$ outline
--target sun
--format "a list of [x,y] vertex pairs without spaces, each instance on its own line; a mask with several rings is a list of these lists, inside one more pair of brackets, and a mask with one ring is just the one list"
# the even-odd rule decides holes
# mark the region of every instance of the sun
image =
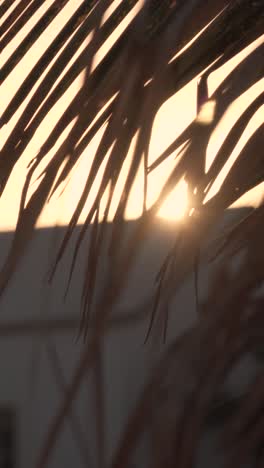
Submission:
[[187,211],[188,205],[188,190],[187,183],[183,180],[177,184],[175,188],[166,199],[158,213],[159,217],[172,221],[178,221],[184,218]]

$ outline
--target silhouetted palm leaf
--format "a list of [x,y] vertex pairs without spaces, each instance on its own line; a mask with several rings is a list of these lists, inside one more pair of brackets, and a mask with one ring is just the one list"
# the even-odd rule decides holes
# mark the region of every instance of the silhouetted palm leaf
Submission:
[[[154,227],[157,212],[168,195],[183,178],[187,181],[190,196],[188,216],[185,223],[179,227],[172,250],[168,254],[159,275],[153,319],[157,310],[167,318],[168,307],[178,287],[197,264],[197,257],[205,240],[221,218],[225,210],[249,190],[263,181],[263,124],[256,129],[245,144],[217,193],[207,200],[209,192],[237,145],[249,122],[263,104],[263,93],[254,99],[239,116],[220,146],[210,168],[206,171],[206,152],[212,135],[237,99],[263,78],[263,43],[264,6],[262,0],[216,0],[147,0],[142,4],[135,0],[122,0],[103,23],[103,18],[112,2],[105,0],[94,0],[81,2],[78,7],[72,1],[72,14],[43,52],[22,83],[18,81],[17,89],[2,113],[0,123],[2,130],[18,116],[0,152],[0,194],[4,191],[14,167],[26,154],[35,134],[77,77],[84,71],[83,84],[75,96],[67,101],[64,113],[58,117],[53,128],[45,127],[45,139],[29,166],[22,195],[14,240],[0,275],[0,293],[4,291],[31,239],[39,216],[45,204],[58,189],[62,190],[94,137],[103,132],[87,174],[83,191],[77,203],[51,273],[52,277],[65,251],[95,184],[99,171],[104,167],[102,178],[76,244],[70,274],[71,279],[78,253],[89,227],[93,222],[83,288],[83,312],[82,329],[87,333],[92,308],[93,332],[87,341],[73,379],[68,388],[39,457],[38,468],[45,465],[85,374],[100,355],[100,341],[112,318],[111,313],[127,281],[135,258]],[[157,452],[156,466],[176,466],[187,468],[193,465],[200,436],[220,386],[236,362],[250,350],[263,343],[263,321],[259,307],[253,307],[249,317],[247,311],[251,297],[263,279],[263,260],[259,226],[263,225],[263,205],[225,236],[225,245],[237,250],[246,247],[246,255],[239,273],[232,280],[232,288],[226,287],[231,277],[226,264],[216,277],[197,324],[170,347],[146,387],[114,457],[112,467],[127,467],[137,443],[149,423],[152,412],[164,429]],[[2,17],[0,49],[7,54],[0,73],[1,84],[11,79],[31,48],[37,45],[40,37],[71,1],[55,0],[39,15],[43,2],[21,0],[11,9],[13,2],[4,0],[1,6]],[[149,148],[154,120],[164,103],[193,80],[197,80],[197,117],[153,163],[149,163]],[[244,403],[239,405],[231,431],[239,440],[231,462],[237,465],[262,443],[263,419],[247,428],[246,436],[240,433],[255,411],[254,397],[256,389],[254,383]],[[133,184],[141,167],[144,171],[144,182],[140,196],[142,200],[142,215],[122,250],[120,245],[124,235],[124,216]],[[148,178],[174,151],[177,155],[174,167],[165,181],[160,181],[160,194],[151,207],[147,207]],[[257,39],[258,43],[210,95],[208,81],[213,72],[219,69]],[[115,213],[110,240],[105,229],[123,167],[133,141],[132,158]],[[100,298],[95,295],[97,270],[106,243],[108,248],[111,267]],[[215,103],[215,112],[209,122],[203,122],[201,114],[210,101]],[[100,224],[101,198],[107,195],[106,208]],[[106,46],[105,56],[94,66],[94,57]],[[23,38],[16,48],[7,48],[24,31]],[[34,178],[40,179],[35,192],[28,191]],[[128,20],[124,30],[119,33],[123,20]],[[38,14],[37,22],[32,26],[30,19]],[[179,372],[184,385],[179,388]],[[58,142],[58,146],[50,158],[50,153]],[[254,239],[255,249],[250,249]],[[70,124],[72,128],[64,134]]]

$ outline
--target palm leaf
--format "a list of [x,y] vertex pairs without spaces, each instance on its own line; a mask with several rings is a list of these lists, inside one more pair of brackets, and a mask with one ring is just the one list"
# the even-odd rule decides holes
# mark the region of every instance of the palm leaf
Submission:
[[[33,235],[37,220],[45,204],[70,176],[94,136],[104,129],[82,192],[59,250],[52,274],[65,251],[103,164],[105,168],[96,196],[77,241],[70,273],[71,277],[80,247],[90,224],[94,220],[83,291],[84,306],[82,328],[87,331],[89,312],[92,308],[94,330],[86,345],[75,373],[52,424],[38,461],[39,468],[46,464],[84,376],[99,355],[101,338],[112,318],[111,313],[126,282],[135,258],[154,226],[156,214],[167,196],[182,178],[186,179],[191,197],[188,221],[182,226],[162,269],[156,302],[166,319],[169,304],[176,290],[193,268],[203,242],[228,207],[243,194],[263,181],[263,162],[262,158],[263,126],[256,129],[240,153],[217,194],[205,203],[205,197],[236,146],[249,121],[263,103],[263,94],[255,99],[241,115],[223,142],[209,170],[205,172],[205,154],[212,134],[237,98],[263,77],[263,45],[255,49],[226,77],[212,96],[208,95],[207,82],[212,74],[263,34],[263,2],[244,0],[211,2],[199,0],[173,2],[157,0],[144,2],[96,67],[92,68],[94,57],[137,5],[136,1],[123,0],[102,25],[102,17],[111,2],[100,0],[81,3],[27,75],[2,113],[0,124],[4,129],[17,112],[22,111],[0,153],[0,193],[4,190],[14,168],[27,151],[28,146],[44,120],[69,89],[75,78],[84,72],[85,78],[82,87],[67,105],[64,113],[57,120],[53,129],[47,129],[44,142],[29,168],[22,195],[17,226],[12,246],[0,276],[0,292],[4,291]],[[167,421],[160,443],[161,458],[156,465],[174,466],[176,448],[179,467],[192,467],[203,423],[207,417],[219,386],[236,361],[258,342],[263,341],[263,335],[253,327],[262,321],[257,311],[247,318],[245,306],[262,277],[261,260],[249,255],[235,287],[225,295],[214,309],[212,299],[220,296],[221,281],[215,282],[213,295],[203,309],[200,322],[170,348],[147,386],[127,427],[112,464],[114,468],[127,466],[138,440],[145,429],[152,411],[152,401],[160,401],[158,386],[162,381],[168,391],[168,402],[161,398],[161,409],[157,413],[163,423]],[[197,91],[197,117],[149,168],[148,155],[153,123],[158,112],[166,101],[194,79],[199,81]],[[1,83],[7,81],[32,48],[67,4],[67,0],[54,0],[3,64],[0,76]],[[111,274],[106,280],[102,296],[93,301],[99,262],[106,237],[105,226],[121,171],[134,138],[136,142],[130,166],[114,218],[110,242]],[[30,19],[42,2],[21,0],[11,11],[12,2],[4,0],[0,8],[4,18],[0,48],[7,51],[11,41],[30,24]],[[124,232],[124,215],[130,193],[138,171],[144,165],[143,212],[123,251],[117,251]],[[160,196],[151,207],[147,209],[148,173],[155,170],[166,158],[178,151],[174,169],[160,185]],[[242,452],[240,445],[234,459],[239,463],[261,440],[262,420],[250,434]],[[214,117],[208,125],[201,124],[200,111],[209,98],[217,102]],[[258,227],[253,215],[243,229],[242,241]],[[98,220],[101,198],[110,187],[102,225]],[[189,384],[188,391],[179,391],[178,376],[182,370]],[[72,127],[50,159],[48,155],[71,123]],[[40,182],[35,192],[29,196],[29,186],[36,175]],[[173,411],[166,421],[169,400],[173,402]],[[231,317],[225,312],[233,308],[237,312]],[[93,38],[83,47],[91,32]],[[190,372],[197,366],[195,376]]]

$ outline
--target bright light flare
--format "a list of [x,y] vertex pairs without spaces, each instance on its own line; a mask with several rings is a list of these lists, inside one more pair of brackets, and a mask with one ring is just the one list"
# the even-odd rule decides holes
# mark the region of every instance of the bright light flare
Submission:
[[166,219],[172,221],[178,221],[184,218],[187,211],[188,205],[188,190],[187,183],[183,180],[181,180],[167,198],[159,211],[158,216]]
[[197,122],[198,122],[203,125],[208,125],[212,122],[214,118],[216,105],[216,101],[214,100],[209,100],[202,106],[199,113],[197,117]]

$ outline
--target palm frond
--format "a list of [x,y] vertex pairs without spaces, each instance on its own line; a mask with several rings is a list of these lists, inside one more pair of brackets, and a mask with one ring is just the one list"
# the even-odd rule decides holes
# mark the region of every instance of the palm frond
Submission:
[[[227,162],[251,119],[263,104],[263,94],[257,97],[238,118],[221,145],[210,168],[206,171],[206,153],[211,136],[237,99],[263,78],[263,45],[259,45],[263,31],[264,10],[262,1],[238,0],[232,2],[227,0],[145,1],[142,6],[135,0],[123,0],[104,22],[104,16],[112,2],[105,0],[91,0],[72,7],[72,14],[16,89],[0,118],[1,131],[18,116],[0,152],[0,190],[2,194],[17,163],[24,158],[34,137],[49,114],[67,94],[74,80],[83,73],[83,84],[74,97],[67,100],[65,111],[57,119],[53,128],[46,128],[44,140],[36,156],[32,155],[22,195],[14,240],[0,275],[0,293],[4,291],[31,239],[38,219],[45,205],[71,175],[94,137],[102,133],[89,170],[81,196],[77,203],[52,270],[52,276],[66,249],[102,168],[103,174],[76,245],[70,273],[71,278],[79,251],[89,226],[93,222],[83,289],[83,312],[82,329],[87,332],[89,315],[93,321],[93,332],[86,344],[78,366],[49,432],[38,461],[38,467],[44,467],[49,457],[84,376],[100,353],[101,338],[111,320],[111,313],[126,282],[135,258],[154,226],[157,213],[165,199],[182,179],[186,180],[190,195],[189,212],[161,269],[153,318],[158,307],[166,321],[168,308],[177,288],[192,270],[204,241],[228,207],[263,180],[263,125],[254,131],[242,149],[217,194],[207,200],[207,195]],[[263,334],[258,326],[263,321],[258,308],[248,317],[245,310],[251,294],[262,280],[262,256],[255,258],[248,250],[244,266],[234,287],[221,297],[219,291],[227,277],[220,274],[214,284],[212,295],[202,309],[199,322],[171,347],[148,384],[129,423],[112,463],[115,468],[128,466],[131,455],[151,416],[154,401],[156,417],[164,426],[157,465],[174,466],[176,450],[179,467],[192,467],[203,423],[207,417],[219,386],[236,362],[258,343],[263,342]],[[2,17],[0,49],[7,57],[1,69],[0,82],[5,85],[52,23],[70,2],[66,0],[54,0],[31,26],[31,15],[38,15],[43,2],[20,0],[13,9],[11,1],[3,0],[1,7]],[[147,160],[154,121],[163,104],[194,79],[197,83],[197,117],[151,165]],[[140,167],[144,167],[144,183],[142,187],[143,213],[123,250],[119,248],[123,238],[125,212],[134,182]],[[160,182],[160,194],[152,206],[147,207],[148,177],[175,151],[177,156],[174,168],[165,181]],[[227,240],[243,247],[250,234],[259,243],[257,229],[262,219],[260,207]],[[258,44],[227,76],[210,96],[208,78],[258,39]],[[110,239],[106,239],[105,228],[121,174],[132,147],[132,156],[120,199],[113,217],[113,227]],[[105,242],[107,243],[112,272],[106,279],[101,297],[96,296],[96,276]],[[234,454],[236,465],[261,443],[262,420]],[[201,113],[210,100],[215,103],[215,113],[207,124],[201,120]],[[27,28],[27,33],[15,49],[8,46]],[[100,224],[101,198],[107,195],[106,209]],[[180,371],[186,378],[186,385],[179,389],[178,377]],[[104,46],[107,51],[98,64],[93,61]],[[39,183],[34,193],[30,191],[32,181],[37,178]],[[167,397],[163,398],[159,391],[161,381]],[[244,410],[239,421],[246,421],[248,412]],[[213,301],[222,298],[215,307]]]

